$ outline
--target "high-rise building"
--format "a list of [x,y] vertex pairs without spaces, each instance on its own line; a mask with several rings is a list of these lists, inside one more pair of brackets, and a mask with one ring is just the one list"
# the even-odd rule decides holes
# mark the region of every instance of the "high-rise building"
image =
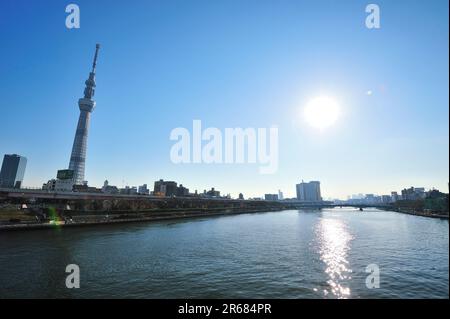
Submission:
[[138,186],[138,194],[144,195],[148,195],[150,191],[149,190],[147,186],[147,184],[142,184],[144,185]]
[[182,197],[189,196],[189,189],[185,187],[181,184],[177,187],[176,194],[176,196]]
[[381,198],[381,200],[383,204],[387,204],[392,202],[392,196],[388,195],[382,195]]
[[56,191],[68,192],[72,192],[73,191],[74,183],[74,170],[64,169],[62,170],[58,170],[57,173],[57,178],[55,188]]
[[265,194],[264,197],[265,200],[268,201],[277,201],[278,199],[278,194]]
[[26,167],[27,161],[25,157],[15,154],[5,154],[0,172],[0,187],[7,188],[20,188],[22,184]]
[[307,183],[306,183],[302,181],[301,183],[296,185],[296,187],[297,199],[301,201],[308,201],[313,202],[320,201],[322,200],[320,186],[320,182],[318,181],[311,181]]
[[51,191],[55,191],[56,187],[56,183],[57,181],[56,179],[52,179],[50,180],[46,183],[43,184],[42,189],[44,190]]
[[138,191],[136,187],[135,186],[129,187],[131,186],[125,186],[125,188],[121,188],[119,191],[120,194],[123,195],[137,195]]
[[404,200],[415,200],[424,199],[426,196],[425,189],[422,187],[411,187],[406,189],[406,188],[401,191],[403,201]]
[[90,71],[89,77],[85,82],[84,97],[79,99],[78,103],[80,111],[80,114],[71,154],[69,166],[69,169],[74,171],[74,183],[78,185],[82,184],[85,179],[85,166],[87,146],[87,142],[91,112],[93,111],[96,103],[93,99],[96,87],[95,76],[98,53],[100,46],[101,45],[97,44],[91,72]]
[[401,199],[401,195],[400,197],[396,191],[392,191],[391,194],[392,203],[393,202],[395,202]]
[[165,181],[162,179],[158,180],[160,181],[155,181],[154,186],[154,190],[153,192],[155,196],[165,196],[169,197],[173,196],[177,194],[177,183],[173,181]]
[[117,194],[119,193],[119,189],[115,186],[111,185],[110,186],[108,180],[105,180],[102,188],[102,192],[104,193],[113,194]]
[[211,190],[208,191],[204,190],[203,196],[208,197],[220,197],[220,191],[218,191],[213,187],[212,186]]
[[280,190],[278,190],[278,198],[279,200],[283,200],[284,198],[283,192]]

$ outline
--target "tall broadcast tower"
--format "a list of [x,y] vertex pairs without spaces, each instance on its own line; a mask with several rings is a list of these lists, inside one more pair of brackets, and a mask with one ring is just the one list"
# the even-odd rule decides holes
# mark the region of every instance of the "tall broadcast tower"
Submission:
[[97,44],[92,69],[87,80],[85,82],[86,86],[84,92],[84,97],[79,99],[78,103],[80,111],[78,123],[69,164],[69,170],[74,170],[73,178],[73,182],[78,185],[82,184],[85,179],[85,165],[87,146],[87,141],[89,128],[90,116],[94,108],[96,103],[93,99],[96,85],[95,80],[95,76],[98,53],[100,46],[101,45]]

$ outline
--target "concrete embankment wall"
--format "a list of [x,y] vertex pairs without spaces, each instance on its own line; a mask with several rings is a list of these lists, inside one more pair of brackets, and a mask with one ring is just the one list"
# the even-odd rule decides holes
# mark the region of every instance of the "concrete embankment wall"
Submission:
[[215,216],[221,216],[252,213],[257,213],[269,211],[280,210],[277,208],[272,209],[250,210],[216,210],[206,212],[206,211],[175,211],[164,212],[130,213],[124,212],[111,214],[96,212],[95,213],[77,212],[71,211],[70,214],[65,213],[61,215],[66,219],[55,223],[25,223],[6,225],[0,225],[0,231],[22,230],[43,229],[65,227],[77,227],[93,225],[102,225],[122,223],[159,221],[166,220]]

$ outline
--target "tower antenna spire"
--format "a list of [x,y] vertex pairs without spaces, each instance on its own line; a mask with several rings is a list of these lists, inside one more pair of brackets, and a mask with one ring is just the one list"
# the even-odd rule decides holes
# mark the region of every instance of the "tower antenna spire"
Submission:
[[92,73],[95,73],[97,61],[99,48],[100,48],[100,44],[97,43],[96,45],[96,49],[93,63],[92,69]]

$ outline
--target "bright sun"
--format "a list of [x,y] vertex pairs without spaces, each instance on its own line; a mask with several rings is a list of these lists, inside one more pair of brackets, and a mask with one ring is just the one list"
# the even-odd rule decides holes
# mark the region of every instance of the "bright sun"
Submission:
[[339,116],[339,106],[337,102],[331,98],[325,96],[321,96],[310,100],[304,110],[304,116],[307,122],[312,126],[321,129],[323,129],[332,125],[336,122]]

